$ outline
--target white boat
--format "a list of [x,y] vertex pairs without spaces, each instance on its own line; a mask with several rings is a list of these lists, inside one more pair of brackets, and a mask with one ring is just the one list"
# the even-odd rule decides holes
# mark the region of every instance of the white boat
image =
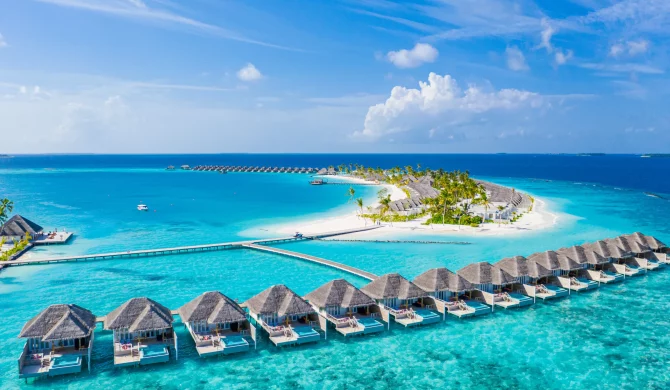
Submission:
[[147,205],[141,204],[137,206],[137,209],[140,211],[149,211],[149,209]]

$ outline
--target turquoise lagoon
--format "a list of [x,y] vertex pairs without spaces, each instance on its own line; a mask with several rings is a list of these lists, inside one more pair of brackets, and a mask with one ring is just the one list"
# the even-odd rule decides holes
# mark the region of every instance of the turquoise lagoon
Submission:
[[[218,252],[128,260],[11,268],[0,272],[0,305],[4,317],[0,324],[0,388],[43,387],[145,389],[283,388],[376,389],[395,388],[632,389],[661,389],[670,387],[670,336],[669,269],[565,299],[518,310],[497,310],[494,314],[470,320],[447,319],[444,323],[413,329],[397,327],[388,332],[347,340],[331,331],[327,341],[293,348],[276,349],[265,339],[248,353],[212,359],[199,359],[187,331],[178,322],[179,362],[125,369],[113,369],[111,334],[97,330],[91,372],[24,383],[17,378],[17,360],[24,342],[15,337],[25,322],[51,303],[76,303],[102,316],[131,297],[148,296],[174,309],[205,291],[216,290],[243,301],[272,284],[283,283],[303,295],[332,279],[342,277],[361,287],[366,281],[328,268],[255,251],[235,250]],[[45,256],[75,253],[88,253],[238,240],[240,231],[264,233],[264,227],[297,219],[319,218],[354,209],[345,196],[346,186],[309,187],[303,175],[219,174],[120,168],[106,169],[9,170],[0,174],[0,189],[17,203],[16,211],[47,227],[67,227],[79,234],[71,245],[42,249],[34,255]],[[426,245],[326,242],[303,242],[282,246],[350,264],[375,273],[399,272],[411,278],[431,267],[446,266],[454,270],[474,261],[495,261],[503,257],[566,246],[637,230],[670,242],[669,201],[635,190],[583,183],[489,177],[496,182],[524,190],[546,201],[550,210],[558,214],[558,225],[547,230],[497,237],[423,234],[423,238],[470,242],[466,245]],[[366,199],[373,199],[376,187],[356,187]],[[139,213],[134,207],[141,201],[149,205],[151,212]]]

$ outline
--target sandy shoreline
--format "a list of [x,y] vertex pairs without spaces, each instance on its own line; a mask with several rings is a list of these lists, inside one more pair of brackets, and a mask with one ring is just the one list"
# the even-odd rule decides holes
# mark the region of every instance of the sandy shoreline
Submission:
[[[526,233],[553,227],[558,222],[558,215],[549,211],[545,202],[541,199],[535,198],[534,211],[525,213],[518,221],[510,225],[506,224],[488,223],[476,228],[468,226],[444,225],[424,225],[426,218],[408,222],[382,223],[382,228],[360,233],[353,234],[352,236],[363,236],[367,238],[401,234],[406,235],[431,235],[436,234],[474,236],[500,236]],[[359,217],[357,208],[352,204],[350,213],[340,216],[269,226],[266,231],[276,233],[280,235],[293,234],[298,231],[304,234],[312,234],[349,229],[359,227],[370,226],[372,222]],[[379,184],[389,189],[392,200],[405,199],[406,195],[401,189],[393,185],[385,184]],[[347,177],[337,177],[338,180],[362,183],[372,183],[362,179]]]

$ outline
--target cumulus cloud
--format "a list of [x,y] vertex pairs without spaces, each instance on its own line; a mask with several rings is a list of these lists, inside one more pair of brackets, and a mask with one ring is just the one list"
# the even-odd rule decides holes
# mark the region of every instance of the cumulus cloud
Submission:
[[625,55],[631,56],[631,57],[646,53],[649,48],[649,41],[645,40],[640,40],[636,41],[619,42],[614,44],[610,47],[610,51],[609,55],[616,58]]
[[414,68],[420,66],[425,63],[431,63],[435,61],[439,54],[438,50],[429,44],[421,43],[417,43],[411,50],[404,49],[397,51],[390,51],[385,58],[399,68]]
[[543,28],[541,32],[541,41],[538,48],[545,48],[549,54],[553,52],[553,47],[551,43],[551,38],[556,32],[553,26],[549,23],[547,19],[542,19],[541,23]]
[[237,72],[237,76],[240,80],[245,81],[255,81],[260,79],[264,76],[261,73],[252,63],[248,63],[247,65],[242,68]]
[[2,34],[0,34],[0,48],[2,48],[8,46],[8,45]]
[[511,47],[507,47],[506,51],[507,61],[508,68],[515,71],[521,71],[528,70],[529,68],[526,62],[524,55],[518,47],[513,46]]
[[488,91],[473,85],[464,90],[459,87],[457,82],[449,75],[443,76],[430,72],[427,82],[419,81],[419,90],[397,86],[392,89],[390,96],[385,102],[369,107],[362,130],[354,132],[353,137],[362,140],[374,141],[389,135],[414,131],[426,132],[434,137],[437,128],[451,124],[464,123],[470,120],[474,115],[496,110],[512,110],[524,107],[539,107],[543,105],[543,98],[536,93],[514,89],[507,89]]
[[568,50],[564,52],[563,50],[559,49],[555,52],[555,61],[558,66],[563,65],[574,56],[572,50]]

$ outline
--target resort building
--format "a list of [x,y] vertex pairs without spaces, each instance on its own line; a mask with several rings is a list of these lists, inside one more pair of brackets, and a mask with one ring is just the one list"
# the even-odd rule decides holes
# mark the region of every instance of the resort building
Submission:
[[61,375],[80,372],[85,358],[90,372],[91,353],[94,336],[93,332],[96,326],[96,317],[88,310],[73,304],[58,304],[50,306],[26,323],[20,333],[19,338],[27,339],[18,361],[19,377],[24,378]]
[[170,348],[174,348],[175,358],[178,359],[177,337],[173,329],[173,319],[170,309],[146,297],[132,298],[104,317],[104,329],[113,331],[114,366],[122,366],[143,365],[170,361]]
[[426,301],[432,299],[438,311],[443,314],[449,313],[460,318],[481,315],[491,313],[491,308],[483,303],[472,300],[465,295],[473,290],[472,284],[459,275],[443,267],[431,269],[416,277],[412,282],[428,293],[431,298],[424,298]]
[[641,276],[647,269],[640,267],[640,261],[635,259],[635,255],[626,241],[617,239],[607,239],[603,241],[607,248],[612,264],[619,273],[623,273],[627,276]]
[[[484,181],[480,180],[475,180],[476,183],[484,187],[489,201],[491,204],[487,211],[483,206],[478,205],[474,205],[471,210],[473,214],[481,217],[486,220],[508,220],[512,218],[514,213],[520,210],[525,211],[529,209],[533,204],[531,198],[526,194],[516,191],[515,189]],[[503,210],[498,210],[499,205],[503,207]]]
[[13,216],[0,227],[0,239],[5,238],[6,242],[19,241],[25,238],[27,234],[34,239],[42,234],[44,230],[41,226],[17,214]]
[[639,232],[635,232],[635,233],[628,235],[621,236],[626,238],[629,242],[633,240],[639,243],[648,247],[652,250],[652,254],[649,254],[649,258],[654,259],[662,263],[666,264],[670,264],[670,258],[668,255],[669,249],[667,245],[652,236],[647,236]]
[[[585,260],[587,267],[579,274],[588,279],[600,283],[612,283],[623,282],[625,275],[611,271],[613,269],[607,266],[610,265],[610,259],[601,255],[595,246],[597,244],[585,244],[558,251],[563,251],[569,256],[579,257]],[[574,253],[570,254],[572,250]]]
[[246,301],[243,305],[248,308],[249,314],[268,334],[271,341],[278,346],[293,345],[320,341],[320,334],[313,328],[320,326],[325,329],[325,325],[319,322],[320,318],[315,309],[306,301],[284,285],[274,285]]
[[327,283],[306,295],[305,299],[324,317],[334,326],[337,331],[345,336],[359,335],[379,332],[384,330],[384,325],[380,318],[381,312],[373,299],[344,279],[338,279]]
[[599,283],[584,277],[583,272],[588,266],[586,257],[582,247],[573,246],[569,248],[562,248],[556,251],[560,265],[561,275],[558,279],[560,284],[564,287],[572,291],[585,291],[600,287]]
[[632,236],[623,235],[614,239],[614,241],[619,242],[634,254],[634,259],[631,260],[635,265],[646,270],[658,270],[664,264],[660,262],[655,254],[653,249],[646,243],[641,242]]
[[440,321],[440,316],[425,306],[423,299],[430,296],[429,294],[413,283],[396,273],[384,275],[374,280],[362,288],[362,291],[375,300],[382,314],[382,318],[390,324],[390,316],[392,316],[396,322],[404,326],[414,326],[435,323]]
[[223,355],[248,351],[250,345],[245,336],[249,334],[250,326],[246,313],[237,303],[218,291],[204,293],[178,309],[178,314],[194,340],[196,349],[200,356]]
[[494,266],[502,270],[514,278],[514,282],[506,286],[505,291],[511,298],[518,301],[520,306],[525,306],[533,304],[537,297],[543,298],[542,293],[538,291],[537,280],[543,277],[551,275],[549,271],[535,263],[530,266],[526,258],[518,255],[513,257],[505,258],[495,263]]
[[[535,253],[527,257],[529,269],[539,269],[538,266],[542,267],[549,272],[549,274],[538,278],[536,282],[539,286],[538,293],[541,293],[545,299],[564,297],[570,294],[570,290],[563,288],[558,278],[561,277],[561,265],[558,258],[558,254],[554,251],[547,251]],[[535,296],[540,297],[540,295]]]
[[505,308],[517,307],[520,306],[520,300],[512,297],[509,293],[504,291],[503,287],[514,284],[516,280],[510,274],[498,267],[496,267],[487,262],[479,262],[468,265],[456,272],[473,285],[476,290],[475,292],[476,296],[492,307],[499,306]]

